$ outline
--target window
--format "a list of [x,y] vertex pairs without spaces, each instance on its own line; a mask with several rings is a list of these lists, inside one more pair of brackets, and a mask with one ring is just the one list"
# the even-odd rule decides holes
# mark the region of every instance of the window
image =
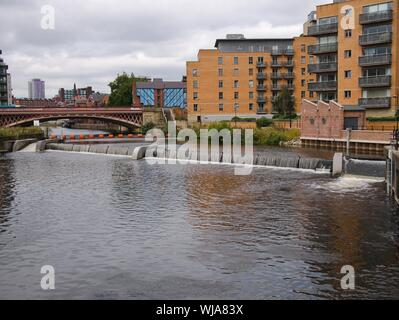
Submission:
[[197,89],[198,87],[198,82],[199,81],[195,80],[193,82],[193,88]]
[[249,57],[249,60],[248,62],[251,66],[253,63],[253,57]]
[[193,95],[193,99],[196,100],[198,99],[198,92],[194,92]]
[[254,86],[254,82],[255,81],[251,80],[249,82],[249,88],[253,88]]
[[301,56],[301,64],[306,64],[306,57],[305,56]]
[[351,38],[352,36],[352,30],[348,29],[350,30],[345,30],[345,38]]
[[223,64],[223,57],[218,57],[218,64],[221,65]]
[[309,97],[312,98],[314,97],[314,92],[312,91],[309,92]]
[[301,98],[305,98],[306,94],[305,91],[301,91]]
[[352,76],[352,71],[350,70],[346,70],[345,73],[345,78],[351,78]]
[[197,112],[198,110],[198,104],[194,104],[193,106],[194,112]]
[[218,86],[219,88],[223,88],[224,84],[225,83],[221,80],[219,80],[219,85]]
[[249,99],[254,99],[254,92],[249,92]]
[[346,99],[351,98],[351,91],[347,90],[344,92],[345,96]]
[[345,50],[344,53],[345,58],[351,58],[352,56],[352,51],[350,50]]
[[249,103],[249,109],[251,112],[254,108],[254,104],[253,103]]
[[218,69],[218,73],[219,77],[222,77],[223,75],[223,69]]
[[310,64],[314,64],[314,56],[310,56],[309,58],[310,62]]
[[253,69],[251,69],[253,68],[249,69],[249,76],[253,76],[254,72],[253,74]]
[[306,86],[306,80],[302,79],[304,80],[301,80],[301,85],[302,87]]
[[239,88],[239,80],[234,80],[234,88]]
[[306,52],[306,45],[302,44],[301,47],[301,52]]
[[238,57],[234,57],[234,64],[237,65],[238,65],[239,61],[239,58]]
[[198,70],[197,69],[193,69],[192,72],[193,77],[197,77],[198,75]]
[[234,98],[235,100],[239,99],[239,92],[234,92]]
[[236,67],[233,71],[233,75],[235,76],[239,76],[239,69],[237,68]]
[[223,92],[219,92],[219,98],[221,101],[224,97],[223,96]]
[[306,74],[306,68],[302,68],[301,70],[301,74],[304,75]]
[[219,111],[223,111],[224,109],[224,105],[223,104],[219,104],[218,107]]

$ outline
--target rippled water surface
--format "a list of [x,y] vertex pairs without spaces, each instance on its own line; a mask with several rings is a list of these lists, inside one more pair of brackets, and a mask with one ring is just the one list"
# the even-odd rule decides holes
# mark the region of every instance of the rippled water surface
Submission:
[[[328,175],[303,171],[256,168],[250,176],[234,176],[233,166],[213,165],[150,165],[143,161],[133,161],[128,158],[56,152],[47,152],[42,154],[26,153],[11,154],[0,158],[0,298],[37,299],[49,298],[140,299],[252,299],[399,298],[399,219],[392,203],[385,196],[383,183],[355,178],[330,179]],[[356,268],[356,291],[344,293],[340,288],[340,268],[350,264]],[[47,293],[40,288],[40,268],[44,265],[53,265],[56,273],[56,290]]]

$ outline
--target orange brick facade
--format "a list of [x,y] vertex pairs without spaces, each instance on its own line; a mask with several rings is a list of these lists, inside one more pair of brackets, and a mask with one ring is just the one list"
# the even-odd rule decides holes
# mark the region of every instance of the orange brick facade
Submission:
[[187,62],[187,98],[189,122],[228,120],[236,115],[242,117],[253,117],[270,116],[273,112],[273,99],[280,92],[282,87],[288,87],[293,95],[298,114],[303,99],[314,101],[322,100],[326,102],[333,100],[352,112],[364,112],[366,117],[394,116],[399,104],[399,76],[398,72],[399,42],[398,22],[399,20],[398,1],[372,0],[348,0],[318,6],[305,24],[303,35],[289,39],[246,39],[242,37],[219,39],[216,43],[216,49],[200,50],[197,61]]

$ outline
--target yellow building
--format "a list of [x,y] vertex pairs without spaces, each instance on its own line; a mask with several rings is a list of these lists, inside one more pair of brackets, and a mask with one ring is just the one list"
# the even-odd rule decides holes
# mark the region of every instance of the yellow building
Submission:
[[187,95],[189,122],[205,122],[231,119],[236,115],[240,117],[260,117],[273,113],[272,101],[285,86],[293,93],[297,110],[299,111],[302,99],[315,100],[336,100],[348,110],[365,111],[367,116],[387,116],[395,114],[399,104],[398,43],[399,39],[398,24],[398,1],[370,0],[356,0],[336,1],[332,3],[318,6],[307,18],[302,35],[289,39],[247,39],[241,35],[228,35],[226,39],[216,40],[216,49],[198,51],[198,61],[187,62]]

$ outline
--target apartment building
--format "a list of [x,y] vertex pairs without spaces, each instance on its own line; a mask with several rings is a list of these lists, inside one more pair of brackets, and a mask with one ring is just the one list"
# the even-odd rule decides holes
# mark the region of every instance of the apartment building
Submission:
[[[3,59],[1,57],[0,60],[0,106],[3,105],[8,105],[8,87],[7,82],[8,84],[7,78],[7,74],[8,66],[5,64]],[[0,55],[2,54],[2,50],[0,50]]]
[[145,107],[168,108],[185,108],[187,103],[186,100],[186,80],[184,77],[182,81],[162,81],[164,79],[156,78],[151,81],[141,82],[134,82],[132,90],[133,96],[133,106],[138,108]]
[[292,92],[294,92],[294,80],[293,39],[247,39],[242,35],[228,35],[226,39],[218,39],[215,45],[216,49],[204,50],[199,51],[198,60],[187,62],[187,94],[189,122],[208,122],[224,120],[230,120],[233,116],[248,117],[262,116],[272,112],[272,102],[284,85]]
[[395,114],[399,104],[398,45],[399,36],[398,27],[398,1],[370,0],[346,0],[318,6],[315,11],[311,12],[304,24],[303,34],[290,39],[247,39],[242,35],[228,35],[226,39],[217,39],[214,49],[199,50],[197,61],[187,61],[187,93],[189,122],[205,122],[228,120],[235,116],[256,118],[273,113],[273,100],[285,86],[293,94],[298,113],[303,99],[312,101],[321,100],[327,101],[334,100],[341,104],[348,110],[365,112],[367,117],[376,116],[389,116]]
[[32,79],[32,80],[28,82],[28,93],[29,99],[33,99],[34,100],[39,99],[37,100],[44,99],[45,99],[45,81],[43,81],[40,79]]

